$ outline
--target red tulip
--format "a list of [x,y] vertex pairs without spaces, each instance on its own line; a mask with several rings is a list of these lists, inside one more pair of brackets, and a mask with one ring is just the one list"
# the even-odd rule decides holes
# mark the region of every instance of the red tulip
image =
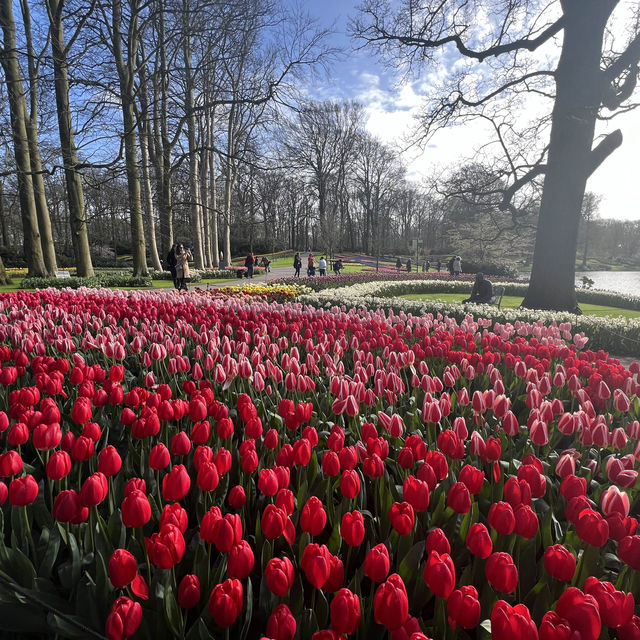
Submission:
[[413,507],[407,502],[394,502],[391,506],[388,513],[388,518],[396,532],[400,535],[407,535],[412,531],[415,521],[415,517]]
[[136,575],[138,570],[138,564],[133,555],[125,549],[120,549],[115,550],[111,556],[108,565],[109,578],[114,587],[119,588],[125,587],[131,583]]
[[360,479],[358,473],[355,471],[351,471],[345,470],[342,474],[340,482],[340,490],[344,497],[348,499],[353,499],[360,493]]
[[251,572],[254,566],[254,554],[248,542],[244,540],[241,540],[231,548],[228,557],[228,575],[232,578],[237,578],[241,580],[245,579]]
[[54,502],[52,509],[52,513],[55,519],[60,522],[69,522],[74,524],[78,524],[85,521],[88,517],[88,508],[82,506],[79,494],[74,490],[66,490],[59,493]]
[[100,472],[96,472],[87,478],[83,484],[80,493],[80,499],[83,506],[90,507],[98,505],[106,498],[108,491],[108,482],[106,476]]
[[236,579],[227,579],[226,581],[215,586],[210,596],[208,605],[210,614],[218,626],[225,628],[231,626],[239,616],[242,610],[243,604],[243,588],[241,582]]
[[544,555],[544,566],[546,571],[555,578],[564,582],[572,582],[576,568],[576,558],[569,550],[560,544],[556,544],[546,548]]
[[576,528],[576,532],[583,541],[596,547],[601,547],[605,545],[609,538],[609,526],[605,519],[598,513],[590,509],[586,509],[581,511],[575,524]]
[[450,543],[441,528],[434,528],[427,536],[425,544],[427,555],[433,550],[437,551],[441,555],[445,553],[450,554],[451,550]]
[[449,554],[440,554],[435,551],[431,551],[427,559],[424,571],[424,580],[427,585],[435,595],[445,599],[449,597],[455,586],[456,577],[453,561]]
[[562,594],[557,602],[555,612],[562,618],[568,622],[570,629],[574,632],[579,632],[581,640],[598,640],[601,630],[601,622],[598,604],[594,597],[584,593],[579,589],[575,587],[569,587]]
[[119,597],[113,604],[106,623],[106,633],[110,640],[120,640],[131,637],[137,631],[142,619],[142,609],[139,603],[133,601],[127,597]]
[[296,632],[297,624],[296,620],[288,606],[285,604],[279,604],[272,612],[267,621],[267,633],[270,639],[275,640],[293,640]]
[[476,627],[479,622],[481,612],[481,608],[477,590],[472,586],[466,585],[453,591],[449,597],[447,603],[447,611],[450,624],[454,630],[459,626],[465,629],[471,629]]
[[458,481],[464,484],[467,488],[470,494],[475,495],[479,494],[482,488],[485,476],[484,472],[477,468],[470,465],[463,466],[458,475]]
[[311,496],[307,501],[300,514],[300,526],[303,531],[309,533],[313,536],[319,535],[324,529],[327,519],[327,515],[323,507],[321,500],[315,496]]
[[621,561],[625,563],[637,571],[640,571],[640,535],[625,536],[618,544],[618,555]]
[[390,631],[394,631],[401,628],[408,617],[408,610],[409,608],[406,588],[402,579],[398,574],[392,574],[385,582],[379,585],[375,593],[374,600],[374,617],[376,622],[384,626]]
[[46,466],[46,472],[48,477],[52,480],[59,480],[67,476],[71,469],[71,458],[67,452],[59,450],[52,453]]
[[538,640],[538,632],[535,624],[532,620],[528,608],[522,604],[518,604],[513,607],[503,600],[496,601],[491,616],[491,634],[493,640]]
[[282,558],[273,558],[268,561],[264,571],[267,588],[275,595],[284,598],[293,584],[295,575],[293,566],[290,560],[286,556]]
[[494,552],[488,559],[485,566],[485,574],[488,581],[494,589],[502,593],[512,593],[516,588],[518,581],[518,571],[511,556],[507,553],[501,552]]
[[9,501],[12,506],[25,506],[34,502],[38,494],[38,484],[32,475],[28,474],[22,477],[16,478],[9,483]]
[[300,566],[308,581],[316,588],[322,589],[329,578],[331,570],[330,552],[325,545],[318,545],[313,543],[306,546],[304,550]]
[[121,509],[122,511],[122,522],[126,527],[137,528],[144,526],[151,519],[151,508],[147,496],[140,490],[135,489],[124,498]]
[[618,628],[629,623],[634,613],[635,602],[632,594],[616,590],[612,583],[608,582],[602,582],[590,575],[586,580],[584,586],[584,593],[591,595],[597,600],[600,616],[603,624],[612,628]]
[[510,504],[506,502],[496,502],[491,505],[488,516],[490,526],[500,534],[505,535],[511,534],[514,530],[516,522],[513,510]]
[[158,533],[154,533],[150,538],[145,538],[145,543],[150,561],[161,569],[170,569],[181,561],[186,549],[184,538],[181,531],[175,525],[167,524],[162,527]]
[[246,503],[246,495],[244,489],[241,485],[237,485],[232,487],[228,495],[228,500],[231,507],[237,510],[241,509]]
[[466,546],[473,555],[483,559],[487,558],[492,552],[493,544],[488,531],[485,525],[481,523],[473,523],[468,531],[466,539]]
[[116,449],[111,445],[109,445],[103,449],[102,449],[98,457],[98,471],[102,473],[107,477],[111,477],[115,475],[120,471],[122,464],[121,458]]
[[363,517],[360,511],[356,510],[352,512],[347,512],[343,515],[340,528],[340,534],[344,541],[350,546],[359,546],[362,542],[365,534]]
[[183,534],[186,532],[188,525],[188,516],[186,510],[182,508],[180,504],[175,503],[165,505],[162,512],[159,523],[159,528],[162,529],[165,524],[171,524],[177,527]]
[[342,634],[350,634],[355,632],[360,622],[360,601],[357,595],[352,592],[348,589],[342,587],[335,595],[330,606],[330,615],[332,628]]
[[178,501],[183,499],[189,491],[191,480],[187,471],[183,464],[179,464],[174,466],[170,472],[163,478],[162,486],[163,496],[166,501]]
[[465,484],[461,482],[455,482],[450,488],[447,494],[447,505],[457,513],[467,513],[471,507],[471,500],[469,491]]
[[180,606],[185,609],[189,609],[194,607],[199,603],[201,593],[200,582],[197,576],[192,574],[188,574],[184,576],[179,585],[177,598]]
[[374,582],[383,582],[389,573],[390,563],[389,552],[384,544],[380,543],[372,548],[366,555],[364,563],[364,574]]
[[413,476],[409,476],[404,480],[403,487],[403,496],[406,502],[410,504],[416,512],[421,512],[428,509],[430,495],[428,483]]

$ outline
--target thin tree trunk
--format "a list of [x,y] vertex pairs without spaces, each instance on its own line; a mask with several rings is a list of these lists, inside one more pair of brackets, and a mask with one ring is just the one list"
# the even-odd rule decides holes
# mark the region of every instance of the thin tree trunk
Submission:
[[206,268],[212,268],[210,226],[210,210],[209,195],[207,186],[207,174],[209,163],[208,156],[212,151],[208,148],[209,130],[208,118],[206,126],[200,126],[200,135],[204,142],[201,156],[199,164],[200,170],[199,180],[200,186],[203,233],[204,262]]
[[158,23],[158,48],[160,64],[158,78],[154,75],[154,131],[155,139],[160,141],[154,152],[155,177],[157,185],[161,250],[163,258],[167,255],[174,242],[173,219],[171,188],[171,145],[169,140],[168,119],[168,79],[165,32],[165,5],[164,0],[159,0]]
[[127,42],[127,62],[125,63],[122,48],[121,34],[122,26],[122,11],[121,0],[112,0],[112,25],[114,52],[120,87],[120,95],[123,117],[125,152],[125,158],[130,216],[133,265],[133,276],[146,276],[148,272],[146,260],[146,250],[141,201],[141,188],[138,167],[137,138],[135,122],[133,69],[137,47],[137,0],[131,0],[131,14]]
[[212,267],[219,267],[219,250],[218,227],[217,187],[214,144],[215,118],[215,111],[211,115],[211,126],[209,142],[210,149],[209,160],[209,175],[210,191],[209,195],[211,223],[212,257]]
[[3,47],[0,53],[0,61],[5,73],[17,175],[24,240],[24,252],[28,270],[28,276],[47,276],[47,271],[42,250],[33,185],[26,122],[27,112],[17,52],[15,24],[11,1],[0,1],[0,24],[4,35]]
[[190,7],[188,0],[183,0],[183,18],[184,22],[183,41],[183,51],[185,71],[185,96],[184,101],[186,117],[189,161],[190,221],[190,226],[195,235],[193,239],[194,259],[196,268],[204,269],[202,236],[200,222],[201,218],[199,178],[199,167],[196,138],[196,121],[194,107],[192,58],[191,45]]
[[38,88],[38,75],[36,63],[36,57],[32,41],[30,12],[27,0],[20,0],[27,50],[27,65],[29,81],[29,91],[30,109],[26,118],[27,135],[29,140],[29,147],[33,186],[44,261],[50,276],[54,276],[57,270],[57,264],[50,217],[46,197],[41,159],[37,134],[38,112],[37,92]]
[[6,222],[6,218],[4,206],[4,182],[0,179],[0,230],[2,237],[2,245],[6,248],[8,245],[8,238]]
[[149,244],[152,264],[156,271],[162,271],[162,264],[158,252],[156,240],[154,213],[154,206],[151,185],[149,169],[148,138],[148,120],[145,118],[143,129],[140,134],[140,145],[143,195],[144,201],[143,208],[146,221],[147,236],[149,240]]
[[69,220],[77,275],[81,277],[92,277],[94,273],[90,251],[83,188],[81,176],[77,169],[78,158],[74,135],[69,94],[68,65],[62,18],[63,0],[46,0],[50,23],[51,44],[54,72],[54,82],[59,133],[69,208]]
[[234,136],[234,126],[235,112],[236,108],[234,103],[230,109],[227,136],[227,152],[225,172],[225,182],[224,205],[223,219],[224,229],[224,258],[227,265],[231,265],[231,249],[230,245],[231,225],[231,202],[233,185],[235,178],[235,174],[233,166],[233,153],[235,141]]
[[603,3],[599,0],[567,0],[564,4],[565,23],[563,48],[556,72],[556,97],[554,105],[546,174],[538,224],[530,284],[522,306],[533,308],[572,311],[577,309],[575,286],[575,261],[581,209],[587,180],[591,171],[590,162],[596,118],[602,97],[602,87],[593,78],[599,78],[604,28],[612,9],[611,3]]

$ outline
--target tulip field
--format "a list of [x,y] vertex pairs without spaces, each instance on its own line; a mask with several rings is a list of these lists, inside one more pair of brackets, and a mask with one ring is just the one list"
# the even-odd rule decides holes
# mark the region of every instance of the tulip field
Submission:
[[200,292],[77,290],[22,292],[0,295],[0,636],[10,638],[95,638],[333,640],[344,638],[410,640],[557,640],[640,639],[640,494],[637,469],[640,456],[640,365],[626,367],[606,353],[590,351],[586,337],[562,326],[413,315],[372,309],[318,308],[295,302],[295,286],[278,290]]

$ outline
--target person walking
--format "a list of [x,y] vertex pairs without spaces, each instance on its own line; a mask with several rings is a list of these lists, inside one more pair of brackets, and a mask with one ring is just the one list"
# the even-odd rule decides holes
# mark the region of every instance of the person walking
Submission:
[[189,249],[185,249],[183,245],[179,244],[176,249],[175,255],[176,257],[176,287],[179,291],[182,290],[187,291],[186,279],[190,276],[189,261],[194,260]]
[[293,264],[295,271],[294,277],[300,277],[300,273],[302,265],[302,262],[301,257],[299,252],[297,252],[294,257],[294,261]]
[[270,260],[265,256],[264,255],[261,261],[262,266],[265,268],[265,273],[269,273],[270,271]]
[[452,265],[453,273],[454,276],[459,276],[462,272],[461,262],[461,258],[460,256],[456,256],[453,261]]
[[323,255],[321,257],[318,263],[318,267],[320,276],[325,276],[326,274],[327,263]]
[[177,245],[175,242],[167,255],[166,262],[167,268],[170,273],[175,287],[177,288],[176,263],[177,265],[176,254]]
[[402,262],[399,256],[396,261],[396,268],[398,272],[402,269]]
[[406,269],[408,273],[411,273],[412,269],[412,265],[411,258],[408,258],[407,261],[406,265]]
[[315,275],[315,259],[312,253],[310,252],[308,256],[308,263],[307,274],[310,278],[311,277]]
[[254,267],[255,261],[254,257],[252,253],[249,253],[246,258],[245,261],[244,265],[247,270],[247,277],[249,278],[253,278]]

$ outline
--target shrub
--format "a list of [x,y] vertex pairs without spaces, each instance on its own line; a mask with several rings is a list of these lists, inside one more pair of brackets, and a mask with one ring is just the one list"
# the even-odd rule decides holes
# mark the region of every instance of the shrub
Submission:
[[109,272],[105,273],[100,273],[91,278],[81,278],[77,277],[63,278],[43,278],[37,277],[25,278],[20,282],[20,287],[24,289],[43,289],[50,288],[63,289],[68,288],[77,289],[83,287],[93,288],[124,287],[148,287],[152,286],[152,280],[150,276],[142,277],[134,277],[131,273],[125,272]]

